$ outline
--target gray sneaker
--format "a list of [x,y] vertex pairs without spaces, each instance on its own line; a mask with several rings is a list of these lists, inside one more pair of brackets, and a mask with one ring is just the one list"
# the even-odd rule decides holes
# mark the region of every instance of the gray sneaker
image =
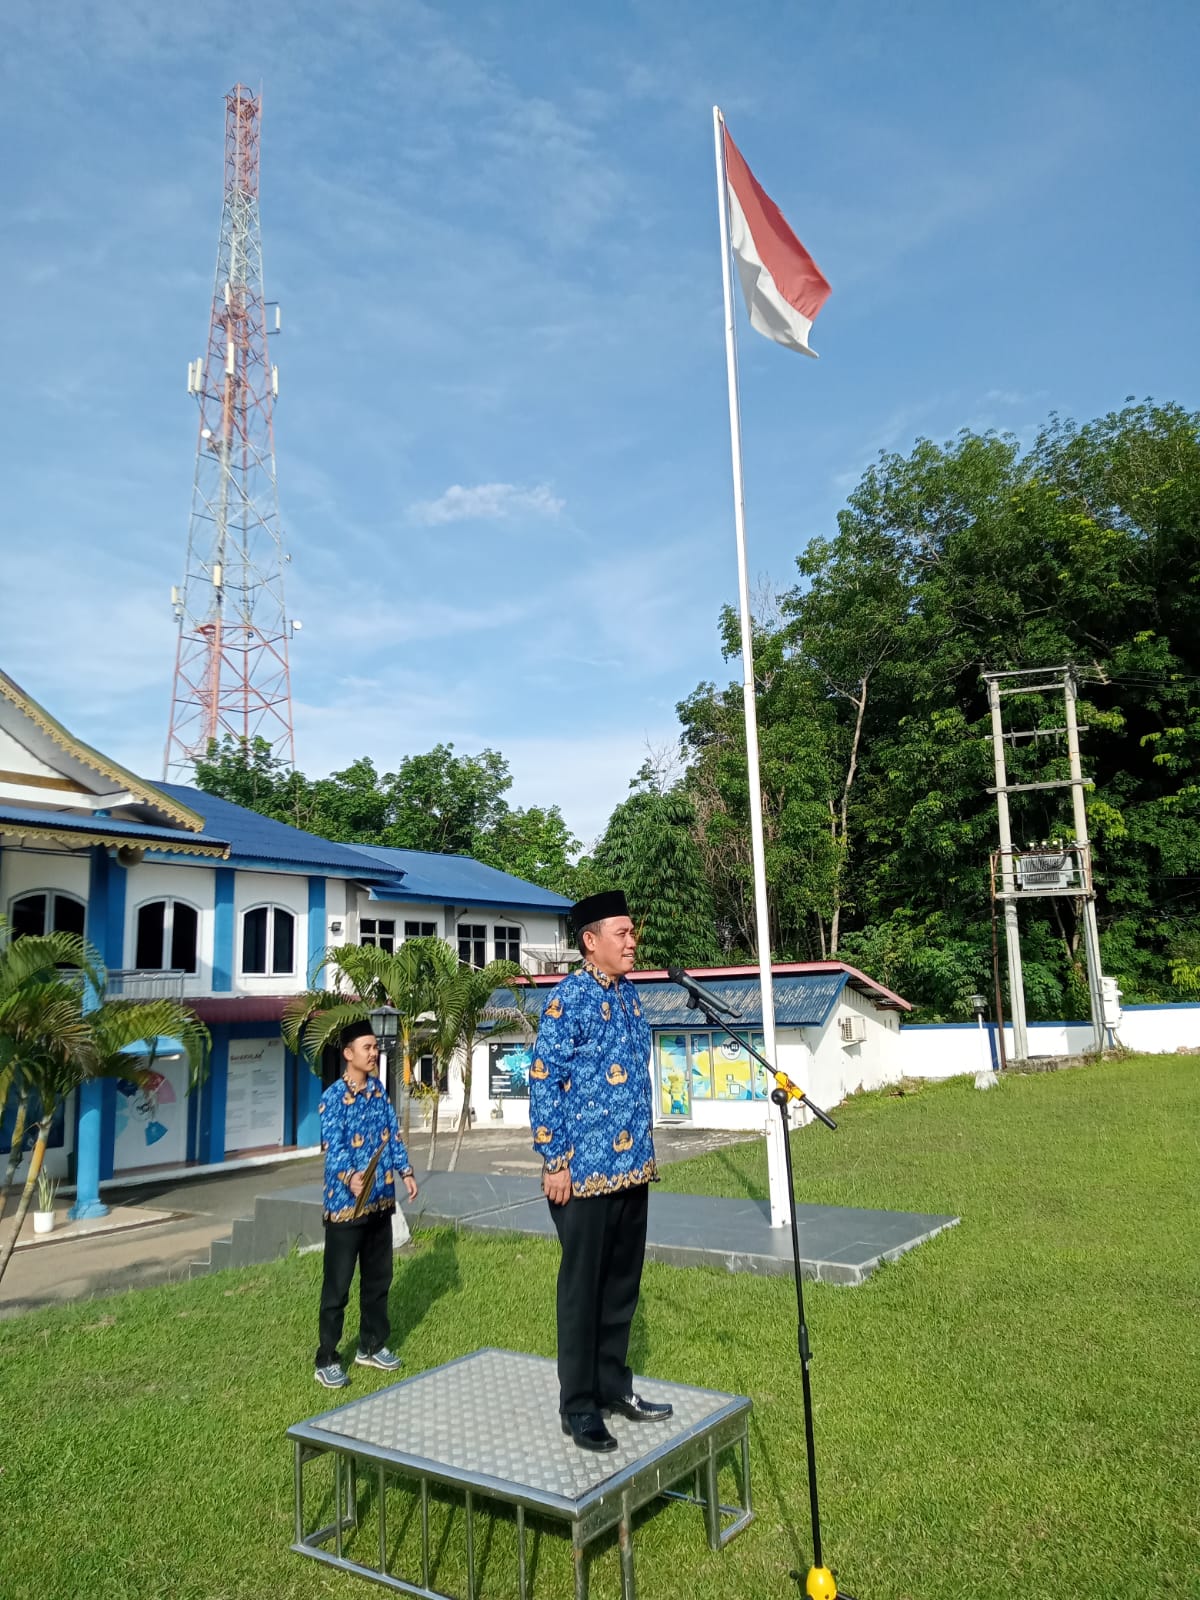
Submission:
[[350,1380],[339,1360],[324,1366],[318,1366],[315,1370],[314,1376],[316,1381],[327,1388],[335,1389],[349,1386]]
[[385,1346],[369,1354],[359,1351],[355,1358],[355,1364],[370,1367],[389,1372],[397,1370],[402,1366],[402,1360]]

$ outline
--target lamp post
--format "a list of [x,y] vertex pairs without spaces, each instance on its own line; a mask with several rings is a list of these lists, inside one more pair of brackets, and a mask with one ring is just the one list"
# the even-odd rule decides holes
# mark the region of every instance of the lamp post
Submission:
[[977,1071],[975,1077],[975,1088],[980,1089],[987,1089],[997,1085],[999,1081],[992,1067],[991,1054],[988,1042],[985,1018],[987,1007],[986,997],[980,992],[970,995],[970,1002],[976,1018],[983,1059],[982,1065]]
[[379,1044],[380,1058],[380,1076],[386,1091],[391,1092],[391,1071],[392,1059],[399,1033],[399,1011],[389,1003],[372,1009],[368,1016]]

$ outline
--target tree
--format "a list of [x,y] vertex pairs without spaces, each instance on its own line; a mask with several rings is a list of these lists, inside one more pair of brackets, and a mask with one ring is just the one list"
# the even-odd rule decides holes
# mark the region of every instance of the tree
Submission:
[[[62,950],[68,955],[79,955],[78,971],[50,974],[45,960],[58,936],[36,941],[41,948],[30,958],[23,939],[11,939],[6,928],[0,929],[0,1070],[28,1088],[38,1105],[37,1133],[26,1179],[9,1238],[0,1253],[0,1280],[7,1268],[43,1166],[50,1130],[57,1110],[68,1095],[91,1077],[142,1079],[146,1071],[137,1064],[142,1054],[153,1058],[154,1041],[165,1036],[182,1042],[195,1083],[204,1069],[208,1043],[207,1031],[183,1004],[169,999],[146,1001],[108,999],[88,1007],[89,993],[103,991],[104,970],[94,951],[87,947]],[[143,1044],[145,1051],[129,1050]]]
[[474,1054],[477,1042],[497,1027],[517,1027],[532,1033],[526,1012],[515,995],[516,1004],[494,1003],[494,996],[522,974],[520,965],[507,961],[494,961],[481,969],[462,967],[440,987],[437,1003],[439,1018],[446,1019],[438,1031],[436,1053],[439,1064],[444,1063],[447,1070],[457,1060],[463,1092],[462,1107],[447,1171],[456,1169],[465,1133],[470,1123]]
[[579,842],[569,830],[558,807],[505,810],[489,831],[477,833],[472,853],[479,861],[573,899],[581,897],[576,889],[578,872],[571,858],[579,851]]
[[615,809],[594,855],[595,872],[609,886],[624,889],[635,925],[639,930],[639,960],[646,966],[665,966],[677,963],[702,965],[715,959],[718,953],[712,900],[694,835],[695,813],[688,795],[678,786],[664,794],[647,785],[644,774],[634,781],[643,785]]

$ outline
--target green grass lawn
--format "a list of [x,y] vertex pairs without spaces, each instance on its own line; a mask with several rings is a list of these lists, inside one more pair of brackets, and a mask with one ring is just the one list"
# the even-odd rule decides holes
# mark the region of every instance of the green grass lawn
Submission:
[[[1200,1206],[1200,1060],[1167,1056],[1011,1079],[984,1095],[963,1081],[853,1099],[841,1111],[836,1135],[815,1127],[793,1141],[801,1200],[957,1213],[962,1223],[855,1289],[808,1286],[826,1557],[860,1600],[1200,1596]],[[384,1593],[290,1553],[292,1481],[286,1426],[331,1404],[310,1378],[320,1266],[316,1256],[0,1322],[0,1595],[5,1600],[230,1600]],[[699,1511],[676,1503],[643,1517],[636,1537],[639,1592],[652,1600],[728,1600],[800,1593],[787,1569],[809,1565],[807,1501],[791,1281],[649,1266],[634,1336],[634,1363],[645,1373],[752,1395],[752,1463],[757,1521],[724,1552],[708,1552]],[[409,1373],[488,1344],[552,1355],[555,1248],[536,1240],[426,1232],[397,1264],[392,1317]],[[764,1195],[762,1148],[745,1145],[665,1170],[665,1186],[689,1192]],[[484,1545],[481,1596],[516,1596],[512,1527],[500,1519]],[[572,1592],[566,1540],[550,1533],[537,1542],[534,1596],[562,1600]],[[438,1512],[439,1586],[462,1592],[461,1524]],[[593,1561],[592,1593],[600,1600],[619,1594],[618,1559],[610,1543]],[[395,1543],[412,1554],[416,1528],[396,1498]],[[387,1385],[387,1376],[355,1370],[353,1396]]]

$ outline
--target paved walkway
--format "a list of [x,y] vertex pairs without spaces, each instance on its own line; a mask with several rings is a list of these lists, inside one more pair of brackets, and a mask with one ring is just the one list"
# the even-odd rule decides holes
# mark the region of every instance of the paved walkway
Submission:
[[[31,1215],[27,1217],[20,1241],[0,1287],[0,1317],[12,1316],[41,1305],[69,1301],[186,1278],[192,1262],[206,1259],[213,1243],[228,1236],[235,1220],[253,1215],[257,1198],[284,1190],[303,1189],[308,1195],[319,1195],[321,1158],[313,1157],[208,1174],[156,1180],[151,1174],[137,1184],[105,1185],[102,1196],[111,1209],[107,1217],[75,1223],[65,1221],[70,1199],[59,1198],[57,1227],[50,1236],[33,1236]],[[527,1129],[475,1127],[464,1138],[457,1174],[490,1174],[535,1179],[542,1163],[532,1150]],[[726,1132],[666,1127],[656,1130],[656,1148],[663,1163],[679,1160],[733,1143],[743,1136]],[[428,1162],[428,1134],[419,1131],[408,1142],[419,1177]],[[436,1158],[440,1169],[448,1159],[453,1135],[441,1133]],[[0,1223],[0,1236],[5,1238],[18,1204],[14,1193]]]

